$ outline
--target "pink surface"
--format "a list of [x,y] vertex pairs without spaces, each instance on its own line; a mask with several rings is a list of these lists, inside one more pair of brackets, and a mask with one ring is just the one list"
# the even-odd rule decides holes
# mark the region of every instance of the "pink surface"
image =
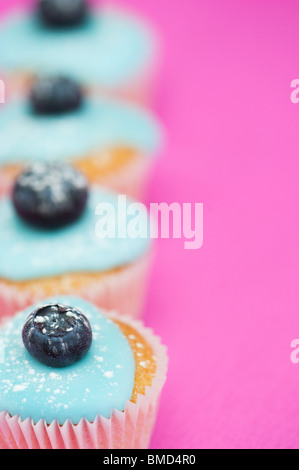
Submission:
[[[299,447],[299,366],[290,361],[290,341],[299,336],[298,168],[298,140],[299,106],[290,102],[290,81],[299,77],[298,58],[298,2],[289,0],[202,1],[198,0],[126,0],[118,2],[133,7],[153,20],[164,35],[165,53],[157,110],[167,125],[169,136],[168,148],[154,173],[149,202],[204,202],[204,246],[198,251],[185,251],[181,240],[164,240],[159,242],[159,250],[153,274],[146,313],[146,324],[151,325],[169,347],[170,368],[152,444],[155,448],[272,447]],[[1,0],[1,8],[14,4],[14,0]]]

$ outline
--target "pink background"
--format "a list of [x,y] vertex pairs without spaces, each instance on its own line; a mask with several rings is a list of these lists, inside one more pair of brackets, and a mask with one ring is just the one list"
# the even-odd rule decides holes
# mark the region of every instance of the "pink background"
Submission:
[[[299,5],[296,0],[213,0],[126,0],[117,2],[132,7],[154,21],[163,36],[165,51],[156,109],[166,124],[169,135],[168,146],[156,169],[151,186],[149,202],[204,202],[204,245],[197,251],[184,250],[182,240],[161,240],[153,273],[146,312],[146,322],[158,332],[169,347],[170,365],[168,380],[163,394],[159,416],[152,442],[152,448],[299,447],[299,366],[290,361],[290,342],[299,336],[299,265],[298,232],[299,106],[290,102],[290,80],[299,77],[298,46],[298,23]],[[1,0],[1,9],[22,1]]]

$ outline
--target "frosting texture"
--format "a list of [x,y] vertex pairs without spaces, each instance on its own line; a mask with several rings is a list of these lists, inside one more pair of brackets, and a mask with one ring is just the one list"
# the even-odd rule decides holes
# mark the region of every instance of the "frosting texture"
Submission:
[[160,127],[152,115],[139,106],[128,104],[122,104],[110,99],[97,99],[91,100],[87,98],[81,108],[68,114],[55,116],[40,116],[33,113],[28,102],[19,100],[6,103],[0,110],[0,165],[31,162],[45,160],[49,161],[68,160],[81,157],[91,152],[117,145],[126,145],[137,149],[146,155],[150,155],[156,152],[160,147],[162,136]]
[[61,30],[45,28],[32,13],[22,12],[13,13],[3,20],[0,29],[0,69],[4,70],[21,72],[28,71],[51,74],[60,73],[76,79],[85,83],[95,83],[109,87],[115,87],[127,82],[133,77],[141,73],[151,59],[155,49],[153,36],[143,24],[128,15],[109,9],[104,9],[92,13],[86,23],[71,29]]
[[[25,223],[17,215],[9,198],[3,198],[0,203],[0,218],[1,222],[0,241],[0,278],[16,281],[21,281],[60,275],[71,272],[101,272],[125,265],[134,261],[147,252],[150,246],[150,239],[148,235],[148,216],[140,212],[138,216],[138,226],[143,227],[145,236],[134,238],[128,236],[120,237],[118,231],[119,227],[126,236],[126,229],[136,220],[134,215],[129,215],[125,217],[122,209],[120,220],[118,220],[118,196],[104,189],[97,187],[91,187],[86,209],[81,217],[71,225],[58,229],[49,230],[36,228]],[[116,222],[115,229],[115,237],[99,237],[96,231],[97,223],[105,218],[108,224],[115,217]],[[105,204],[107,209],[100,214],[96,215],[96,209],[99,203]],[[127,199],[127,209],[131,201]]]
[[[130,400],[134,386],[135,370],[135,363],[133,353],[127,340],[118,327],[95,307],[84,300],[75,297],[59,296],[44,301],[23,311],[9,321],[0,331],[0,339],[4,354],[4,362],[0,364],[0,411],[7,411],[12,415],[19,415],[23,419],[30,417],[35,423],[44,418],[48,424],[57,419],[60,425],[68,418],[76,425],[83,417],[92,422],[99,413],[108,419],[113,408],[122,411],[125,407],[126,401]],[[28,315],[38,306],[50,302],[57,302],[73,306],[81,310],[90,322],[93,333],[92,345],[86,356],[77,363],[65,368],[51,368],[37,361],[28,353],[23,344],[21,336],[22,327]]]

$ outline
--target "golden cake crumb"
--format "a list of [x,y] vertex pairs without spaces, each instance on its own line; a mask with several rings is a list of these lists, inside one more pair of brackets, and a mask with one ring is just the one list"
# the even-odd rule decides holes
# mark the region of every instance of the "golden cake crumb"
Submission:
[[123,333],[126,337],[130,345],[134,355],[136,367],[135,372],[135,383],[131,399],[132,403],[136,403],[138,394],[144,395],[146,386],[151,386],[156,372],[156,359],[151,348],[143,337],[132,327],[119,321],[114,319],[113,321],[118,325]]

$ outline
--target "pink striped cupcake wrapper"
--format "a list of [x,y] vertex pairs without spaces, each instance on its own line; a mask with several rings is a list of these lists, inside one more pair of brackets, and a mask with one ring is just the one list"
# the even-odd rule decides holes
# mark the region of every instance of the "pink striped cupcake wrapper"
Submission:
[[[136,318],[141,316],[143,312],[143,308],[149,272],[151,267],[154,249],[153,248],[144,256],[119,270],[110,272],[98,281],[94,280],[87,286],[82,287],[80,291],[74,289],[72,285],[63,284],[61,291],[57,286],[57,295],[73,295],[80,296],[100,307],[106,310],[115,310],[121,315],[127,315]],[[33,296],[29,291],[21,290],[17,284],[8,285],[0,279],[0,317],[9,317],[28,306],[37,302],[48,296],[44,291],[38,292]]]

